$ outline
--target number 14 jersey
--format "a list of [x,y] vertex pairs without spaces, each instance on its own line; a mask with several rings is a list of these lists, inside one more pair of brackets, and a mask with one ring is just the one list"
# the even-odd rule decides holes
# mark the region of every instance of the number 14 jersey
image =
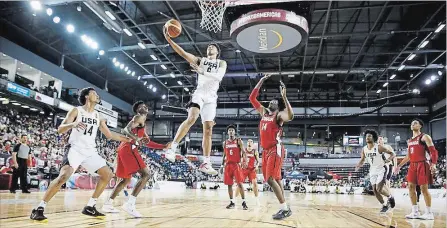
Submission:
[[90,113],[85,110],[82,106],[78,106],[80,107],[76,107],[78,113],[75,121],[78,121],[86,125],[86,129],[82,129],[74,128],[70,130],[68,143],[73,147],[87,149],[91,149],[96,148],[96,142],[95,140],[100,123],[100,114],[95,110]]

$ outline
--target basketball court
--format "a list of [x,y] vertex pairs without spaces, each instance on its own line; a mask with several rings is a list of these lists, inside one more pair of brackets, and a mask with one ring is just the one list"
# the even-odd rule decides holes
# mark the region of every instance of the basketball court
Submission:
[[[252,193],[248,193],[247,200],[249,210],[245,211],[241,210],[240,202],[236,201],[236,208],[231,210],[225,209],[228,199],[227,192],[223,190],[198,190],[172,191],[144,190],[138,198],[137,205],[144,218],[137,219],[130,217],[123,211],[118,214],[107,214],[106,219],[95,219],[82,215],[81,211],[90,197],[91,191],[73,190],[59,192],[47,207],[46,214],[49,222],[43,223],[35,222],[29,219],[30,212],[40,200],[43,194],[42,192],[28,195],[19,194],[15,196],[8,193],[1,193],[0,221],[1,227],[143,227],[385,227],[446,227],[446,212],[441,208],[435,208],[435,221],[407,220],[403,217],[410,210],[409,203],[403,198],[396,198],[396,209],[381,216],[376,200],[373,196],[355,195],[300,194],[286,192],[286,196],[293,212],[292,216],[282,221],[274,221],[271,217],[277,210],[278,205],[273,192],[266,192],[260,193],[261,206],[256,206]],[[124,201],[124,193],[117,197],[115,205],[121,205]],[[97,205],[102,205],[105,198],[110,192],[104,192]]]

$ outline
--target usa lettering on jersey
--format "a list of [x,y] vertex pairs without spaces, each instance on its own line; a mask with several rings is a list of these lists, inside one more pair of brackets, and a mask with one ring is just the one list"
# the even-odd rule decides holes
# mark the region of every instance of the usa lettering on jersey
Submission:
[[97,120],[93,118],[87,117],[82,116],[81,121],[82,123],[89,124],[97,125],[98,123],[98,121]]
[[218,66],[217,62],[212,62],[206,59],[205,59],[203,63],[203,65],[207,70],[207,72],[212,72],[213,69],[217,69],[218,67]]

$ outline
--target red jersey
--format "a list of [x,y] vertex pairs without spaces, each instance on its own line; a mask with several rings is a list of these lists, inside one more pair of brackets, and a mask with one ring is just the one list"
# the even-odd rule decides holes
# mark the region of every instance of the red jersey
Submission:
[[[140,138],[143,138],[145,135],[145,127],[143,126],[141,127],[137,127],[131,130],[131,133],[137,135],[139,139]],[[119,145],[118,150],[126,146],[127,145],[131,145],[131,143],[125,142],[121,142],[120,147]]]
[[231,140],[229,139],[225,141],[225,149],[226,163],[239,163],[241,159],[241,149],[238,144],[238,139]]
[[427,160],[426,156],[426,152],[427,148],[425,143],[422,140],[423,135],[424,137],[424,133],[421,133],[421,134],[415,137],[408,140],[408,150],[410,161],[411,162],[422,162]]
[[277,112],[272,114],[270,114],[266,112],[262,117],[259,127],[260,135],[260,143],[262,148],[264,149],[268,149],[272,147],[281,142],[280,138],[282,134],[282,128],[283,127],[278,124],[277,116]]
[[257,150],[253,149],[250,151],[246,150],[246,154],[248,161],[248,167],[246,168],[250,169],[254,169],[255,167],[256,158],[255,155],[256,157],[255,153],[256,151]]

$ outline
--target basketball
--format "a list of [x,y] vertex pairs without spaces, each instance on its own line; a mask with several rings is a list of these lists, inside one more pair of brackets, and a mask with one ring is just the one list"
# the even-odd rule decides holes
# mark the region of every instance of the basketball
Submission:
[[176,19],[171,19],[165,23],[164,27],[166,27],[169,37],[174,38],[178,37],[181,33],[182,27],[179,21],[175,20]]

